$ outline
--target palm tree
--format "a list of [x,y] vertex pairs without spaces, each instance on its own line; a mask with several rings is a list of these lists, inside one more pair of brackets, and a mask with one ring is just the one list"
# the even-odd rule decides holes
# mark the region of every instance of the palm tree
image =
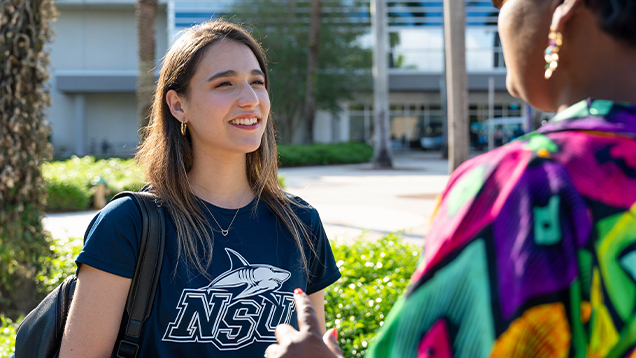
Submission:
[[448,129],[449,171],[456,169],[459,165],[468,159],[468,152],[469,136],[467,109],[467,77],[465,55],[465,0],[444,0],[444,30],[446,69]]
[[155,64],[155,23],[157,8],[157,0],[137,0],[135,13],[136,17],[138,45],[139,68],[136,93],[137,101],[137,111],[140,128],[147,126],[149,122],[149,111],[153,101],[153,95],[155,84],[154,70]]
[[309,36],[307,68],[306,93],[305,106],[304,110],[305,112],[306,127],[304,140],[305,144],[309,144],[313,143],[313,131],[316,106],[315,94],[314,90],[316,83],[316,72],[318,59],[320,31],[322,14],[321,9],[321,0],[311,0],[311,4],[309,30]]
[[49,243],[41,222],[46,200],[46,188],[40,170],[40,164],[45,160],[50,160],[52,151],[48,138],[50,131],[45,119],[45,113],[51,102],[46,84],[49,77],[47,70],[49,64],[46,43],[50,42],[53,35],[49,24],[57,15],[52,0],[31,0],[27,1],[0,1],[0,61],[3,67],[0,81],[0,268],[0,313],[16,318],[32,309],[40,299],[36,293],[36,276],[41,267],[42,257],[50,255]]

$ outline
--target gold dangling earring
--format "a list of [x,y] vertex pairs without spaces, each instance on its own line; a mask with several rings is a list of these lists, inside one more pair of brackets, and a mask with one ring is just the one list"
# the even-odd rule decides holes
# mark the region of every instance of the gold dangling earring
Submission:
[[549,45],[545,51],[545,80],[550,79],[553,73],[556,69],[558,67],[559,55],[563,40],[562,34],[553,27],[551,27],[549,37]]
[[181,128],[180,128],[182,136],[185,136],[186,135],[186,131],[187,125],[184,120],[182,123],[181,121]]

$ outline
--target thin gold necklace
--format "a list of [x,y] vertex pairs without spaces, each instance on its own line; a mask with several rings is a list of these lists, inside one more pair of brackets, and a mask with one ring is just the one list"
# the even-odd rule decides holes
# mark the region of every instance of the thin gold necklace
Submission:
[[237,209],[233,218],[227,229],[223,229],[222,227],[214,216],[211,212],[207,207],[206,203],[203,203],[205,208],[217,224],[219,227],[223,236],[227,236],[232,225],[240,209],[240,207]]

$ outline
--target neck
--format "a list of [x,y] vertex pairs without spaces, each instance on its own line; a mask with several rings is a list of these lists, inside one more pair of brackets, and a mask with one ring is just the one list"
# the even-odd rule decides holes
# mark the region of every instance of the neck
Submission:
[[[567,84],[561,86],[557,96],[558,112],[586,98],[601,99],[636,104],[636,71],[633,70],[636,63],[636,48],[616,40],[609,35],[603,33],[588,35],[587,42],[593,42],[593,45],[581,43],[578,47],[584,51],[575,55],[579,58],[574,66],[574,60],[564,64],[565,75],[570,79]],[[589,50],[594,47],[594,51]]]
[[195,155],[192,169],[188,173],[188,177],[192,191],[199,198],[220,207],[230,209],[236,209],[243,207],[251,202],[255,195],[247,179],[246,168],[245,154],[241,154],[230,158],[220,158],[207,155],[204,153],[199,156]]

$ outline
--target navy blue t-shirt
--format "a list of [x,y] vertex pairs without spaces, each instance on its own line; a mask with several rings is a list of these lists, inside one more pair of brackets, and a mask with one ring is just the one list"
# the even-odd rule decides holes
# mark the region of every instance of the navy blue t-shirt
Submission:
[[[205,208],[201,208],[214,231],[213,261],[208,270],[211,280],[193,270],[188,270],[183,260],[177,265],[177,238],[173,220],[166,209],[166,243],[163,264],[151,316],[144,324],[142,332],[140,357],[262,357],[268,345],[276,342],[274,332],[277,324],[286,323],[297,327],[296,311],[293,299],[293,290],[300,287],[308,294],[318,292],[338,280],[340,275],[320,219],[316,209],[295,207],[294,210],[311,231],[316,254],[305,244],[304,251],[307,258],[310,275],[309,279],[303,270],[300,252],[291,234],[265,203],[255,201],[239,210],[227,236],[222,236],[217,224]],[[76,260],[77,264],[86,264],[109,273],[128,278],[133,278],[141,233],[141,215],[132,198],[125,197],[111,202],[97,214],[87,229],[84,248]],[[203,203],[225,230],[237,211],[220,208],[208,203]],[[300,198],[294,199],[306,205]]]

